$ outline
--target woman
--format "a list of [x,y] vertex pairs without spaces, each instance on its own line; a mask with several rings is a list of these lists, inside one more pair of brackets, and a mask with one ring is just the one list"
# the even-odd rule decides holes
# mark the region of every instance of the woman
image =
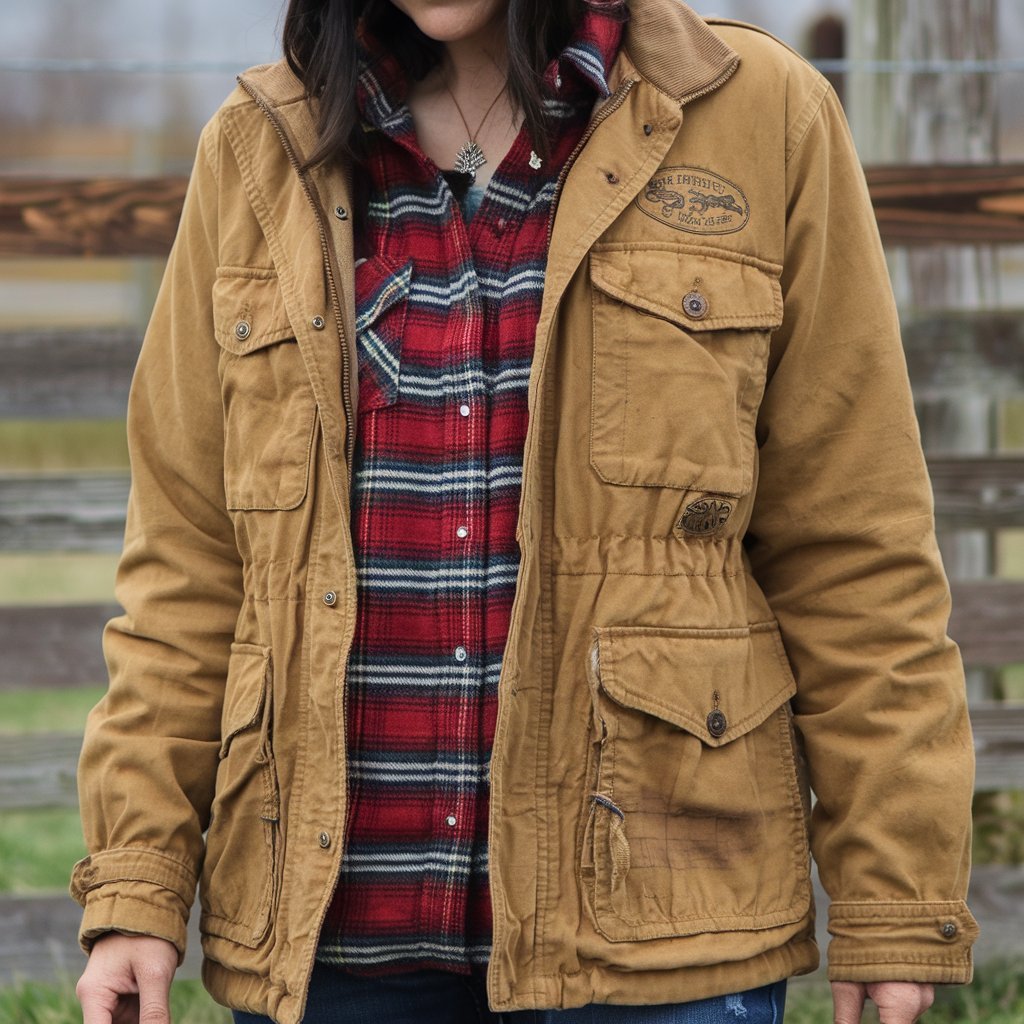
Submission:
[[969,981],[975,925],[965,905],[972,753],[958,653],[945,634],[949,606],[886,270],[859,168],[835,97],[815,71],[755,28],[702,20],[673,0],[373,0],[347,4],[292,0],[284,29],[288,62],[251,70],[204,132],[179,234],[138,367],[129,413],[134,481],[118,592],[126,612],[104,636],[112,687],[89,721],[80,777],[89,856],[74,871],[89,964],[79,987],[87,1024],[166,1019],[166,995],[199,881],[206,986],[243,1021],[781,1021],[785,978],[816,967],[808,849],[829,892],[836,1021],[855,1022],[869,996],[891,1024],[911,1024],[931,1003],[933,983]]

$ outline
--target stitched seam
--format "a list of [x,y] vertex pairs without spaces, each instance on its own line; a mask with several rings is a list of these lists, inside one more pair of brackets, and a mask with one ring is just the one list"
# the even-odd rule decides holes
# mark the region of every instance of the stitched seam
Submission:
[[[807,137],[811,126],[817,118],[826,98],[831,90],[830,84],[824,79],[820,79],[817,84],[817,88],[811,95],[789,131],[800,134],[786,148],[785,162],[786,166]],[[805,123],[801,124],[801,120],[805,118]]]

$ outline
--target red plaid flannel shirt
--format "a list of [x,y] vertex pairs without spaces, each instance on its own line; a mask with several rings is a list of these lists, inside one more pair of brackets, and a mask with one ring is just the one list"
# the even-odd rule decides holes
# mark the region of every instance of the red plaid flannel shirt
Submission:
[[318,959],[361,973],[430,968],[466,972],[489,958],[491,919],[487,869],[488,769],[497,712],[497,688],[518,572],[519,552],[515,537],[527,419],[527,390],[546,267],[549,217],[558,178],[585,131],[596,98],[608,96],[608,74],[619,47],[623,25],[589,9],[565,49],[546,71],[553,136],[550,156],[540,166],[524,130],[496,171],[479,210],[468,227],[446,181],[418,146],[399,63],[383,54],[365,55],[358,96],[370,150],[360,177],[367,204],[359,229],[356,295],[360,390],[352,511],[360,606],[347,679],[349,811],[342,873],[322,931]]

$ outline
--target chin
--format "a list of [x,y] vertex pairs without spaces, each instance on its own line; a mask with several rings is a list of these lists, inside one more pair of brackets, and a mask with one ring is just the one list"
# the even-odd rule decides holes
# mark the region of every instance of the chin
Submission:
[[392,0],[393,4],[408,16],[427,37],[442,43],[456,42],[482,33],[503,17],[508,5],[508,0]]

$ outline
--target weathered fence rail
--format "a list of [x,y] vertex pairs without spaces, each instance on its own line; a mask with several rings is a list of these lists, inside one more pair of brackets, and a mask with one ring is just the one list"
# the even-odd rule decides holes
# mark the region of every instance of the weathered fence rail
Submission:
[[[5,737],[0,745],[0,811],[39,808],[76,808],[78,804],[75,775],[82,740],[80,736],[60,733]],[[971,710],[977,757],[976,789],[986,791],[1024,787],[1024,707],[1012,708],[995,703],[974,706]]]
[[[166,254],[173,238],[188,182],[181,176],[151,178],[72,180],[5,177],[0,180],[0,256],[130,256]],[[867,179],[884,241],[888,244],[915,245],[942,243],[1024,243],[1024,164],[986,165],[933,164],[866,168]]]

